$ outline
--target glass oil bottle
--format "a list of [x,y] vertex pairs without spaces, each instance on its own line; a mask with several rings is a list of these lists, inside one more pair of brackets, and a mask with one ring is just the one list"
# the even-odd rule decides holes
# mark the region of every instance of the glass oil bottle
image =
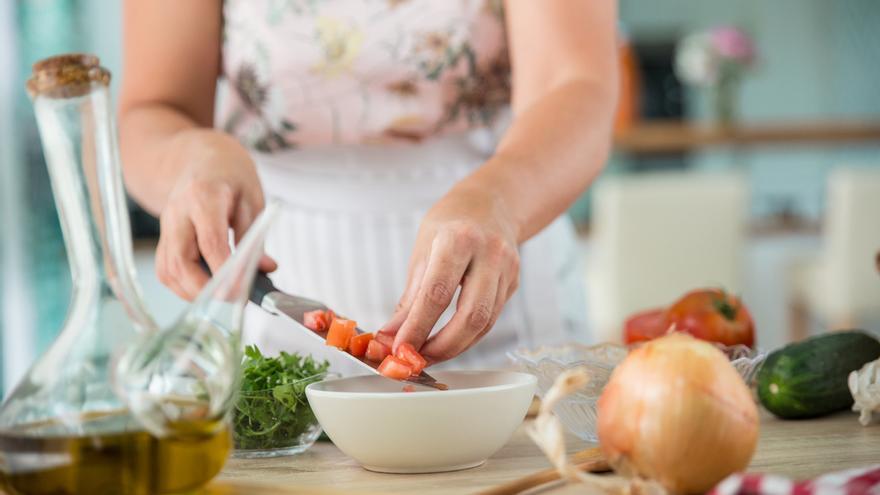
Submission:
[[62,331],[0,407],[0,491],[11,494],[161,494],[191,491],[207,483],[223,466],[232,446],[227,418],[237,385],[241,317],[271,214],[264,212],[200,296],[173,327],[159,329],[145,309],[135,275],[129,221],[121,177],[116,133],[108,87],[110,75],[93,55],[73,54],[54,57],[36,63],[27,87],[33,101],[69,259],[74,291]]

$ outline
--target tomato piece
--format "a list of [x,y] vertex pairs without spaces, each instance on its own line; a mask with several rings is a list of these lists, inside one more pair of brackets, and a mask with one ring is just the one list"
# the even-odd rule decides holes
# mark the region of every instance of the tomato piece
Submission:
[[416,390],[415,386],[411,384],[408,384],[402,387],[402,392],[408,393],[415,392]]
[[375,336],[375,340],[381,343],[390,348],[393,347],[394,335],[381,331],[376,332]]
[[376,362],[382,362],[385,358],[391,354],[390,347],[380,342],[378,339],[375,338],[369,341],[365,355],[366,359]]
[[328,330],[332,322],[336,317],[335,313],[331,310],[314,310],[303,313],[303,325],[316,332],[323,332]]
[[695,290],[685,295],[669,308],[669,316],[677,331],[687,332],[697,338],[730,346],[740,344],[752,347],[754,343],[754,324],[750,313],[746,307],[739,298],[722,290],[713,288]]
[[348,320],[339,318],[335,318],[330,325],[326,340],[326,345],[336,347],[341,350],[346,350],[352,337],[357,333],[355,329],[357,325],[354,320]]
[[378,369],[379,373],[384,376],[392,379],[401,380],[408,378],[412,375],[412,367],[406,362],[393,356],[388,355],[381,363]]
[[327,317],[327,312],[320,310],[311,311],[305,312],[303,316],[303,325],[316,332],[322,332],[327,330],[329,326],[329,321]]
[[629,344],[651,340],[666,334],[670,330],[671,323],[666,309],[652,309],[634,314],[627,319],[624,324],[624,343]]
[[354,335],[350,340],[348,349],[350,354],[356,357],[361,357],[365,355],[369,343],[373,340],[374,336],[372,333],[363,333],[365,334]]
[[419,354],[414,347],[409,343],[403,343],[398,346],[394,356],[404,361],[412,367],[412,373],[416,375],[420,374],[427,364],[427,360]]

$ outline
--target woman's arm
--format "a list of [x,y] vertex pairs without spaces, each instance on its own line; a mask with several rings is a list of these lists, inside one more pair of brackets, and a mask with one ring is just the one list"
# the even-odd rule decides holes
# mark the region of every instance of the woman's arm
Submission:
[[174,183],[183,170],[181,164],[192,151],[187,150],[188,135],[201,129],[211,129],[213,120],[215,88],[219,71],[221,10],[220,0],[192,0],[185,2],[170,0],[127,0],[124,6],[124,65],[120,104],[120,133],[127,185],[132,195],[150,212],[158,215],[164,207]]
[[583,1],[557,0],[537,2],[526,0],[507,0],[506,7],[513,78],[513,107],[515,118],[492,159],[471,176],[460,183],[459,187],[488,188],[496,193],[511,213],[517,225],[519,243],[527,240],[565,211],[582,193],[603,168],[610,150],[613,115],[617,100],[618,87],[616,2],[612,0],[593,0]]
[[[394,345],[409,342],[434,361],[443,361],[465,351],[490,330],[502,308],[517,286],[519,266],[516,246],[534,235],[567,209],[602,169],[609,153],[613,113],[616,103],[618,80],[616,57],[616,2],[612,0],[573,1],[569,0],[506,0],[506,10],[513,75],[513,122],[492,158],[458,184],[429,211],[421,225],[410,267],[410,279],[397,311],[383,331],[396,334]],[[429,334],[460,284],[462,288],[455,314],[449,324],[429,339]]]
[[[120,139],[126,184],[133,197],[149,211],[160,216],[161,231],[155,266],[160,279],[182,297],[192,299],[209,278],[198,263],[202,254],[213,270],[217,270],[229,254],[228,233],[230,226],[238,237],[245,231],[263,206],[263,197],[254,166],[246,150],[233,137],[212,129],[216,83],[220,68],[222,5],[221,0],[127,0],[124,9],[124,70],[120,106]],[[273,262],[266,258],[261,263],[262,269],[273,269]]]

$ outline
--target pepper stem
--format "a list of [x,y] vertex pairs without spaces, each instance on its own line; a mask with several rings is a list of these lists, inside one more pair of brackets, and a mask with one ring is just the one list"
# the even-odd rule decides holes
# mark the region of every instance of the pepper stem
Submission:
[[730,303],[727,296],[726,292],[722,291],[720,297],[714,299],[713,303],[716,310],[724,316],[729,321],[735,321],[739,308],[738,306]]

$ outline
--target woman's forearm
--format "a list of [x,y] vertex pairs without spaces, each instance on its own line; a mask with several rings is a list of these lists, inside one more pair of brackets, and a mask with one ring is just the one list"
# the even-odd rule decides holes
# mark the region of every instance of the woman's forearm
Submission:
[[173,188],[182,174],[186,172],[186,165],[218,159],[222,156],[224,160],[237,157],[244,163],[250,160],[245,150],[235,139],[220,131],[198,126],[191,118],[170,106],[162,104],[144,104],[123,110],[120,119],[120,131],[121,151],[127,188],[134,198],[147,210],[156,216],[161,212]]
[[140,205],[153,214],[157,216],[163,207],[180,171],[180,163],[170,157],[179,153],[176,149],[180,140],[180,135],[198,126],[186,115],[166,105],[150,103],[124,109],[120,115],[120,136],[121,154],[126,185],[130,193]]
[[608,81],[577,80],[561,85],[547,93],[521,112],[515,119],[499,145],[494,156],[477,171],[456,186],[458,190],[481,190],[494,195],[508,216],[516,223],[518,242],[523,242],[541,230],[571,205],[602,169],[609,153],[611,142],[611,122],[616,100],[616,80],[611,76]]

